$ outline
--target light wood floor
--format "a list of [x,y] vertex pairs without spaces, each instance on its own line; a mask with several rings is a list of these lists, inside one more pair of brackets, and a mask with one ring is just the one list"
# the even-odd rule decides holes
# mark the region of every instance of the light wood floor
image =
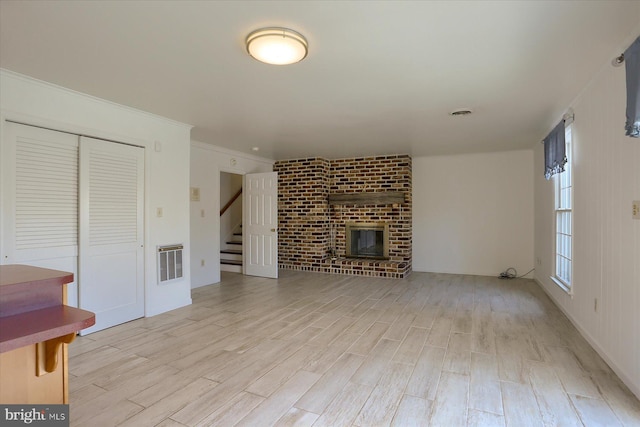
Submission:
[[282,271],[278,281],[223,272],[223,282],[194,290],[192,306],[150,318],[142,319],[77,339],[70,347],[71,426],[271,426],[384,426],[388,425],[477,426],[640,426],[640,403],[533,281],[443,274],[413,273],[408,279],[396,280]]

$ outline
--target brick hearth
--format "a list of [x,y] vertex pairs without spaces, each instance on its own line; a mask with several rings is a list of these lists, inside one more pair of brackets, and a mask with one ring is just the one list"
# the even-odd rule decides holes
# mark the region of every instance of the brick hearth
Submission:
[[[341,274],[396,278],[404,278],[412,272],[412,240],[411,158],[407,155],[381,156],[332,160],[313,158],[278,161],[273,168],[279,175],[279,268]],[[345,258],[345,222],[389,222],[389,260],[376,260]],[[330,205],[328,199],[329,194],[362,193],[380,193],[389,191],[405,192],[404,203],[358,205],[349,203]],[[335,235],[335,257],[331,256],[330,251],[332,244],[332,227]]]

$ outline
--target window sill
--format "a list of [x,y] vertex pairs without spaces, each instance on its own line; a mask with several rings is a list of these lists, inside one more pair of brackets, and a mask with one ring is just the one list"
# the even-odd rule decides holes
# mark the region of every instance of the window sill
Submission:
[[551,275],[550,279],[559,287],[573,299],[573,295],[572,288],[570,287],[565,283],[559,279]]

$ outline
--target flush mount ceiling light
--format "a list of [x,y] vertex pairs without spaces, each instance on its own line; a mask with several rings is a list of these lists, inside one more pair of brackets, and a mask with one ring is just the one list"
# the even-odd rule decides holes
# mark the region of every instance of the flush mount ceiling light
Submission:
[[247,36],[246,41],[247,52],[255,59],[268,64],[279,65],[283,65],[292,64],[300,61],[306,57],[308,52],[308,45],[307,41],[303,35],[295,31],[289,29],[276,27],[269,27],[256,30],[252,32]]

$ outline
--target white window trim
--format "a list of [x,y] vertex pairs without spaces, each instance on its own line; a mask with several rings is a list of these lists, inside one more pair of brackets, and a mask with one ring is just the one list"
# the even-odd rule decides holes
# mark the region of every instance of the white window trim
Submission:
[[550,279],[559,287],[565,292],[572,297],[574,295],[572,287],[568,286],[564,281],[555,276],[550,276]]
[[[573,213],[574,199],[573,160],[573,137],[572,122],[566,124],[565,133],[568,128],[570,135],[569,149],[567,152],[568,162],[570,162],[571,184],[571,209],[562,209],[558,208],[559,204],[559,175],[554,176],[554,185],[553,236],[553,274],[549,277],[556,285],[573,298],[573,283],[574,279],[573,274],[573,257],[574,253],[573,249],[574,235],[574,222]],[[567,211],[571,212],[571,279],[572,283],[567,283],[556,275],[557,261],[557,213],[560,211]]]

